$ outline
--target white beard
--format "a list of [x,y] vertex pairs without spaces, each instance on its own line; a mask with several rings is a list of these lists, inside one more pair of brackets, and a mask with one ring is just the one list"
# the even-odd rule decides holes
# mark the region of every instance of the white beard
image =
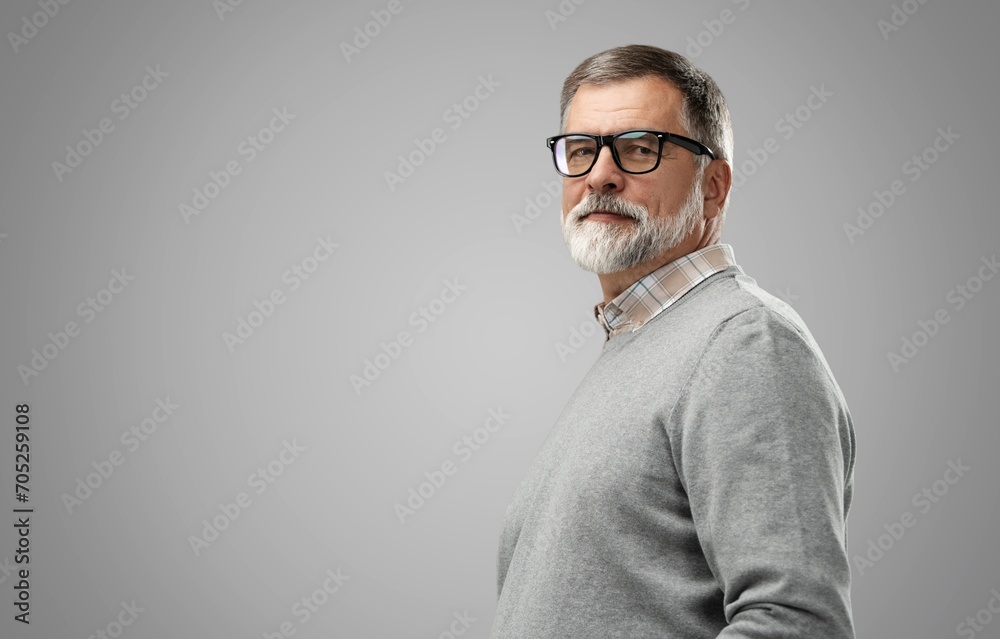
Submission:
[[[676,247],[690,235],[703,215],[703,200],[700,170],[692,188],[677,214],[662,218],[651,219],[647,208],[621,199],[611,194],[589,194],[562,219],[563,236],[572,257],[583,269],[599,274],[607,274],[629,269]],[[580,218],[598,209],[630,217],[636,221],[626,223],[590,221]]]

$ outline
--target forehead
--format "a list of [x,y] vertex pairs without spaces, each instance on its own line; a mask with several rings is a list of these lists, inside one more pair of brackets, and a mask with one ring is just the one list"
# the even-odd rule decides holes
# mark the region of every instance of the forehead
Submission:
[[567,116],[567,132],[587,132],[597,134],[607,134],[633,128],[647,128],[685,134],[680,128],[680,114],[684,98],[677,88],[661,78],[651,76],[605,84],[584,84],[579,87],[571,102]]

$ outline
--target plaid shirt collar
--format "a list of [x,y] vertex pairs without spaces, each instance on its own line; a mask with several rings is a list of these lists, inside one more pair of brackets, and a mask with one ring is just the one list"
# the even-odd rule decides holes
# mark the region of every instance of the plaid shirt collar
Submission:
[[712,275],[733,266],[742,271],[736,264],[732,247],[728,244],[715,244],[685,255],[663,266],[643,277],[610,302],[597,304],[594,309],[595,316],[606,332],[606,340],[618,334],[637,330],[677,301],[686,293]]

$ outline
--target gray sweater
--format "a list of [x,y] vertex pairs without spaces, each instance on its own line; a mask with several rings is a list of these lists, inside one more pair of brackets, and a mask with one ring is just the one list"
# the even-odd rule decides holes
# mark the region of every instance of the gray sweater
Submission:
[[570,400],[517,489],[505,517],[498,556],[498,603],[492,639],[788,638],[829,639],[853,638],[846,517],[852,500],[856,437],[846,401],[821,351],[798,314],[791,307],[764,291],[736,265],[705,280],[638,330],[613,336]]

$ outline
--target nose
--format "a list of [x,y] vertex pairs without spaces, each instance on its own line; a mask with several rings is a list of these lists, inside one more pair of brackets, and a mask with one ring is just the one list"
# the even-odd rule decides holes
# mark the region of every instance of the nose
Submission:
[[624,173],[614,160],[611,147],[601,146],[598,150],[597,160],[589,173],[585,177],[588,188],[591,192],[602,193],[619,191],[623,187],[624,179]]

